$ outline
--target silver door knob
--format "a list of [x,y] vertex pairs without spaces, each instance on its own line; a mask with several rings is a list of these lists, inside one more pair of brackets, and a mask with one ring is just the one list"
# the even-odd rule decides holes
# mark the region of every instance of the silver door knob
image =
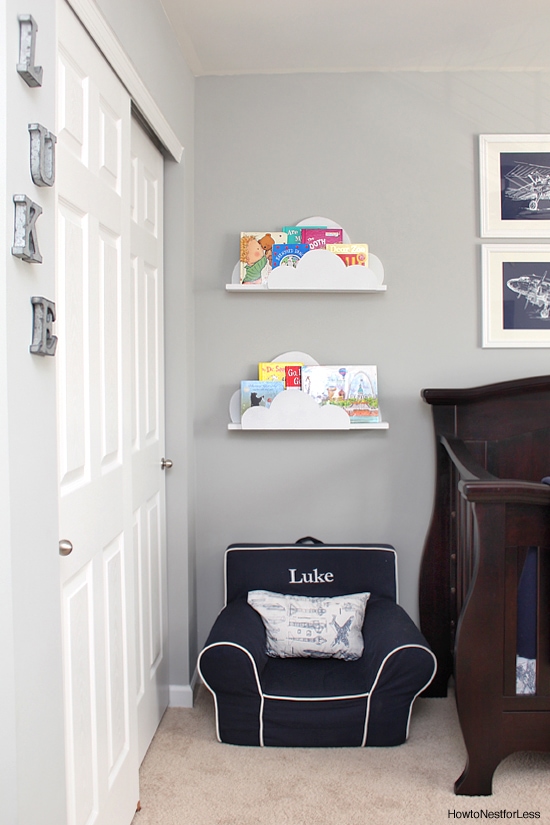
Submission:
[[73,548],[71,541],[67,540],[59,540],[59,554],[63,556],[68,556],[72,552]]
[[170,469],[173,465],[173,464],[172,460],[164,458],[162,458],[161,461],[161,469]]

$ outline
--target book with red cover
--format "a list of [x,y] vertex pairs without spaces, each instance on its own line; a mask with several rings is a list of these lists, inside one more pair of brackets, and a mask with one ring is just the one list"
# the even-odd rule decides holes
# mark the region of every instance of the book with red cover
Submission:
[[301,365],[287,364],[285,367],[285,388],[301,388]]
[[308,245],[310,250],[325,248],[326,244],[331,244],[342,243],[343,233],[343,229],[319,229],[304,227],[302,231],[302,243]]
[[282,381],[286,384],[286,367],[292,367],[301,376],[300,369],[303,363],[299,362],[275,362],[260,362],[258,365],[258,381]]

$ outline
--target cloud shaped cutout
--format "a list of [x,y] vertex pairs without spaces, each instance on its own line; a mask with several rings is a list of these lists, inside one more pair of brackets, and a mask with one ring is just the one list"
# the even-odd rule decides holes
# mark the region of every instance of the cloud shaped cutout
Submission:
[[296,267],[290,266],[279,266],[272,270],[269,276],[267,286],[271,290],[284,289],[338,290],[343,289],[380,289],[383,283],[384,275],[383,266],[377,257],[369,253],[369,267],[355,265],[347,266],[338,255],[324,249],[308,251],[298,262]]
[[316,402],[314,398],[298,389],[288,389],[275,396],[269,408],[261,407],[255,407],[247,409],[242,416],[241,423],[242,429],[315,429],[324,430],[329,429],[350,430],[350,419],[348,415],[342,408],[329,404],[321,406]]

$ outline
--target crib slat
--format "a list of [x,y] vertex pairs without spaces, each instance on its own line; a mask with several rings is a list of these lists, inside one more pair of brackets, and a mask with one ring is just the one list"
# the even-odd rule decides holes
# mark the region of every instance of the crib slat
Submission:
[[539,548],[538,559],[538,573],[537,636],[537,695],[542,696],[550,696],[550,613],[549,609],[550,601],[550,548]]
[[505,605],[504,626],[504,696],[516,696],[516,663],[517,641],[517,622],[518,614],[517,605],[518,583],[521,570],[521,564],[522,548],[512,547],[505,547]]

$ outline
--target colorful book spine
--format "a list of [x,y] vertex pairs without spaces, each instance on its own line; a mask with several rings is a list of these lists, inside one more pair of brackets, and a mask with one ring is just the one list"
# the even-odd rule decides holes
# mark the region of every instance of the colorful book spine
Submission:
[[327,244],[326,249],[332,252],[342,259],[347,266],[356,265],[368,266],[368,244],[349,244]]

